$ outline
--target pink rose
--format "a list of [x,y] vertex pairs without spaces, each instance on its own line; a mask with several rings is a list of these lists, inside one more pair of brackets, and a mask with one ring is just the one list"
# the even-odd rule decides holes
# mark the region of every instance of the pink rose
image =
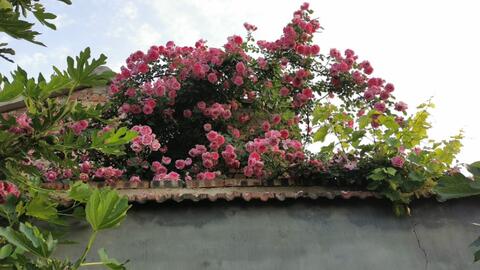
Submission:
[[244,82],[242,77],[240,76],[235,76],[233,80],[233,83],[238,86],[244,85],[243,84]]
[[86,182],[89,180],[89,175],[85,173],[80,173],[79,178],[81,181]]
[[141,181],[140,177],[138,176],[131,176],[129,180],[130,183],[140,183]]
[[151,150],[153,151],[157,151],[159,150],[161,146],[158,140],[155,139],[155,141],[154,139],[150,145]]
[[136,94],[136,89],[132,88],[128,88],[125,92],[125,95],[129,97],[134,97]]
[[28,117],[26,113],[23,113],[17,117],[16,120],[16,121],[20,128],[26,129],[30,129],[31,128],[30,125],[32,120]]
[[264,121],[262,124],[262,130],[266,132],[267,131],[270,129],[270,123],[268,121]]
[[166,165],[169,165],[171,162],[171,158],[166,156],[163,156],[162,159],[162,163]]
[[211,131],[212,127],[210,123],[207,123],[203,125],[204,130],[207,132]]
[[236,65],[236,70],[239,74],[244,75],[244,74],[246,70],[246,68],[243,62],[238,62]]
[[144,106],[143,109],[143,113],[147,115],[148,115],[152,114],[154,110],[153,108],[148,106]]
[[396,156],[391,159],[391,163],[394,167],[401,168],[404,166],[405,161],[403,157],[399,156]]
[[394,91],[394,89],[395,89],[393,84],[389,83],[388,82],[385,86],[385,90],[390,93]]
[[217,82],[218,80],[217,75],[214,73],[209,73],[207,76],[208,81],[213,84]]
[[383,113],[384,112],[386,111],[386,107],[385,103],[381,102],[378,102],[374,104],[374,106],[375,110],[376,110]]
[[402,101],[398,101],[400,102],[395,103],[395,110],[402,112],[406,111],[408,109],[408,105],[404,102]]
[[320,50],[320,47],[319,46],[315,44],[316,45],[311,46],[310,51],[311,54],[315,55],[319,54]]
[[141,143],[144,145],[150,145],[153,141],[154,137],[150,134],[146,134],[148,135],[143,135],[141,138]]
[[53,182],[57,179],[58,175],[57,172],[50,170],[51,171],[47,171],[44,175],[44,176],[48,182]]
[[289,95],[290,91],[287,87],[282,87],[280,90],[280,95],[285,97]]
[[186,167],[186,163],[185,160],[176,160],[175,163],[175,167],[180,170],[184,169]]
[[213,131],[209,131],[207,134],[207,139],[211,142],[215,141],[217,137],[219,134],[217,132]]
[[139,130],[142,136],[143,135],[148,135],[152,134],[152,130],[151,127],[144,125],[146,126],[139,126]]

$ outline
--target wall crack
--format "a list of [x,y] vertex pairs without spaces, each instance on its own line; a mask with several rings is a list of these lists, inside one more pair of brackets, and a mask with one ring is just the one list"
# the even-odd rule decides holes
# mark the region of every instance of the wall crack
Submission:
[[428,268],[429,262],[428,255],[419,238],[416,229],[416,225],[418,224],[414,223],[416,224],[412,224],[412,230],[417,241],[418,248],[421,250],[424,256],[425,260],[425,270],[429,269]]

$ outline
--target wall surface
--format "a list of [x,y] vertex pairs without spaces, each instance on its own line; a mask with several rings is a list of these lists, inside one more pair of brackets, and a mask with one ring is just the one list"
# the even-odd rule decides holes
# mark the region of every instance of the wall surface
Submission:
[[[104,246],[111,256],[118,259],[131,259],[128,269],[166,269],[170,270],[179,269],[321,269],[326,270],[333,269],[384,270],[409,269],[456,270],[479,269],[480,264],[472,264],[473,257],[468,245],[480,235],[480,228],[470,223],[480,221],[479,199],[469,199],[453,201],[441,204],[429,199],[413,204],[413,216],[409,218],[398,218],[393,215],[387,203],[379,200],[320,200],[293,200],[281,202],[248,202],[240,201],[226,202],[222,201],[193,203],[191,202],[135,205],[120,228],[100,234],[94,250]],[[71,239],[83,243],[87,241],[88,227],[79,225]],[[57,253],[61,256],[70,256],[81,253],[82,246],[66,247]],[[92,252],[92,259],[97,259]]]

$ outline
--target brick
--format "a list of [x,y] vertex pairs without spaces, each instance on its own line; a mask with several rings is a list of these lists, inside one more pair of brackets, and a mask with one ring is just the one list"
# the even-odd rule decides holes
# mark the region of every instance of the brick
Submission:
[[224,185],[227,187],[231,187],[235,185],[235,179],[231,178],[228,178],[224,180]]
[[135,182],[133,183],[128,181],[128,182],[125,183],[125,188],[134,189],[146,189],[150,187],[150,183],[147,181]]
[[280,179],[273,179],[273,186],[282,186],[282,183]]
[[186,180],[186,187],[189,188],[198,188],[198,181],[192,180]]
[[262,186],[262,182],[264,182],[260,179],[251,178],[253,179],[248,179],[247,182],[247,186]]
[[163,187],[162,182],[163,181],[151,181],[150,186],[152,188],[161,188]]

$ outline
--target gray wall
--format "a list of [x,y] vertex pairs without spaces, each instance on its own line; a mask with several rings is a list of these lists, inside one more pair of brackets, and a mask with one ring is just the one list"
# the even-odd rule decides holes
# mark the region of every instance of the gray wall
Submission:
[[[226,202],[222,201],[193,203],[191,202],[135,205],[120,228],[103,233],[99,237],[94,250],[104,246],[112,256],[119,259],[130,259],[129,269],[328,269],[363,269],[368,270],[411,269],[480,269],[480,264],[473,264],[472,251],[467,247],[480,233],[480,227],[472,226],[471,222],[480,221],[479,199],[458,200],[441,204],[431,200],[424,200],[413,204],[413,216],[409,218],[398,218],[393,215],[387,203],[379,200],[334,200],[321,199],[316,201],[308,200],[294,200],[282,202],[247,202],[240,201]],[[79,226],[71,239],[86,243],[88,227]],[[81,246],[69,246],[59,251],[59,256],[70,256],[81,251]],[[95,259],[94,252],[90,259]]]

